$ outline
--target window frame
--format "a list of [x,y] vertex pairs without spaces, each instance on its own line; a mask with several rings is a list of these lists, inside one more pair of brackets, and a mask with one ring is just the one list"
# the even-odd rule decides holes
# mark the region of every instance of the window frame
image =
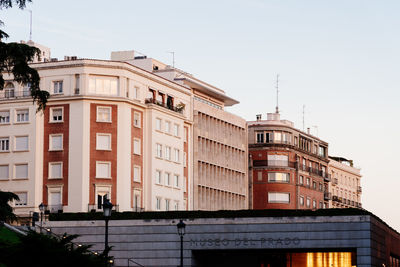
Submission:
[[[50,107],[49,122],[50,123],[63,123],[64,121],[64,107],[60,106],[56,106],[58,107]],[[54,110],[58,110],[59,108],[61,111],[61,120],[54,120],[54,118],[53,114]]]
[[[48,165],[48,179],[63,179],[63,162],[61,161],[57,161],[59,162],[49,162]],[[55,164],[60,164],[60,168],[61,174],[60,172],[60,177],[52,177],[52,171],[51,173],[52,168],[50,167],[53,165],[57,165]]]
[[[141,128],[141,113],[134,111],[133,117],[134,115],[133,122],[133,126],[137,128]],[[136,118],[137,115],[137,120]]]
[[10,164],[1,164],[0,167],[2,167],[6,166],[7,168],[7,177],[0,177],[0,181],[5,181],[10,180]]
[[[29,151],[29,135],[23,135],[19,136],[14,136],[14,150],[12,151],[17,152],[24,152]],[[26,137],[27,140],[26,145],[27,143],[27,147],[23,149],[17,149],[17,138],[24,138],[22,137]]]
[[160,185],[162,185],[162,171],[160,170],[155,170],[155,184]]
[[161,159],[162,157],[162,153],[163,155],[162,150],[162,144],[158,143],[156,143],[156,157]]
[[155,123],[155,130],[158,131],[162,131],[162,119],[157,117],[156,116]]
[[[96,122],[103,123],[112,123],[112,107],[108,106],[104,106],[98,105],[96,108]],[[99,117],[99,109],[107,109],[109,112],[109,120],[100,120]]]
[[[53,94],[56,95],[60,95],[64,93],[63,86],[63,80],[54,80],[53,82],[52,80],[53,88]],[[58,85],[57,88],[57,93],[56,90],[56,85]],[[61,86],[61,91],[60,88],[60,84]]]
[[[25,163],[15,163],[14,166],[13,170],[14,172],[13,179],[18,180],[25,180],[29,179],[29,165],[26,161]],[[17,177],[17,166],[26,166],[26,177]]]
[[[95,178],[98,179],[112,179],[112,174],[111,176],[112,170],[112,165],[111,161],[96,161],[96,169]],[[108,171],[108,177],[102,177],[98,176],[98,167],[97,169],[98,164],[107,164],[109,166]]]
[[[49,134],[49,151],[63,151],[63,133],[58,133],[56,134]],[[52,141],[55,136],[61,136],[61,148],[54,149],[52,143],[53,145]]]
[[179,180],[179,174],[174,174],[173,187],[176,188],[180,188],[179,182],[180,178]]
[[[139,183],[141,183],[141,166],[137,165],[133,165],[133,181]],[[135,169],[138,169],[138,177],[135,177]]]
[[175,123],[173,125],[173,135],[176,137],[180,137],[180,125]]
[[[141,139],[137,138],[134,138],[133,141],[133,154],[136,155],[141,155]],[[134,145],[137,144],[137,146]]]
[[7,125],[11,123],[11,113],[9,108],[8,110],[6,109],[4,110],[0,110],[0,112],[8,112],[8,116],[2,116],[2,118],[8,118],[8,121],[4,121],[4,123],[1,118],[0,121],[0,125]]
[[[291,196],[290,192],[268,192],[267,197],[267,202],[273,204],[290,204],[290,194]],[[286,201],[273,200],[270,200],[270,194],[277,194],[288,195],[288,199],[287,203]]]
[[[96,133],[96,150],[103,151],[112,151],[112,134],[110,133]],[[99,139],[98,140],[99,136],[107,136],[109,139],[109,148],[100,148],[99,145],[99,141],[98,143]]]
[[[29,123],[30,119],[29,110],[30,112],[29,108],[22,108],[24,109],[20,108],[22,109],[16,109],[15,112],[15,119],[14,123],[18,124]],[[23,113],[23,118],[27,117],[27,119],[28,120],[18,121],[18,118],[19,112],[25,112],[23,111],[27,111],[27,116],[26,115],[25,117],[26,113]]]
[[[14,200],[13,205],[15,207],[24,207],[28,206],[28,192],[26,191],[22,192],[14,192],[19,198],[20,200]],[[26,198],[26,202],[21,204],[17,203],[21,201],[21,199],[20,195],[22,194],[25,194],[26,195],[25,200]]]
[[[0,137],[0,152],[10,152],[10,137]],[[5,141],[6,146],[5,144],[6,147],[7,145],[7,149],[2,149],[3,145],[2,146],[2,141]]]

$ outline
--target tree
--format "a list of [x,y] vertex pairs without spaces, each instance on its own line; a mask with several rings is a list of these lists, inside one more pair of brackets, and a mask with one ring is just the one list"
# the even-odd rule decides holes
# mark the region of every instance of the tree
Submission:
[[13,209],[9,204],[9,202],[15,200],[19,200],[19,197],[15,194],[11,192],[6,192],[0,191],[0,221],[9,222],[15,221],[17,219],[14,213],[13,214]]
[[78,246],[71,241],[77,237],[77,235],[65,235],[61,237],[37,233],[31,230],[26,236],[19,236],[19,242],[12,243],[8,242],[3,242],[0,238],[0,266],[4,265],[8,267],[19,266],[39,266],[43,267],[52,266],[64,267],[71,266],[85,266],[89,267],[102,266],[111,266],[110,261],[112,262],[112,257],[105,256],[104,252],[100,254],[95,254],[89,251],[90,246],[82,245]]
[[[1,40],[10,37],[4,31],[0,30],[0,90],[4,90],[5,81],[3,75],[3,73],[13,74],[14,80],[21,84],[30,84],[30,92],[34,102],[36,102],[38,106],[37,111],[45,109],[49,93],[46,91],[40,90],[40,78],[37,71],[29,66],[28,63],[32,61],[36,57],[40,57],[41,51],[37,48],[24,44],[12,42],[13,43],[6,43]],[[0,9],[12,8],[14,2],[21,9],[25,8],[27,2],[31,2],[31,0],[0,0]],[[0,27],[3,23],[0,19]]]

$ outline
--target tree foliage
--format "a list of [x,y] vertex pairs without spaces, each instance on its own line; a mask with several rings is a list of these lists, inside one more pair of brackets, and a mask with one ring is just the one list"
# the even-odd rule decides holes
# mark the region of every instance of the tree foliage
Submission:
[[11,222],[16,220],[17,219],[14,213],[13,212],[13,208],[8,203],[15,200],[19,200],[19,197],[15,194],[11,192],[6,192],[0,191],[0,221]]
[[[4,90],[5,81],[3,75],[3,73],[13,74],[14,80],[21,84],[30,84],[30,92],[34,102],[36,102],[38,106],[37,110],[43,110],[45,107],[50,94],[46,91],[40,90],[40,78],[37,71],[29,66],[28,63],[34,60],[35,57],[40,58],[41,52],[38,48],[24,44],[12,42],[13,43],[6,43],[2,41],[4,38],[8,38],[8,34],[0,30],[0,90]],[[21,9],[25,8],[27,2],[31,2],[31,0],[0,0],[0,9],[5,9],[13,7],[13,3],[17,5]],[[3,23],[0,20],[0,25]]]
[[0,242],[0,266],[2,264],[8,267],[21,266],[39,266],[43,267],[52,266],[64,267],[75,266],[85,266],[89,267],[100,266],[110,266],[110,261],[113,257],[109,257],[102,253],[96,255],[88,250],[90,246],[81,245],[81,246],[74,245],[71,241],[77,237],[77,235],[65,235],[61,238],[54,236],[37,233],[31,230],[26,236],[20,236],[20,242],[11,244],[8,242]]

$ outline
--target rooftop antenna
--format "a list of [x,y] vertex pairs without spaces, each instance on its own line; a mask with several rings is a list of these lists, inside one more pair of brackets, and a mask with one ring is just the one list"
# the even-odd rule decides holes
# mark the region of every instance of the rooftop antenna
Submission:
[[305,106],[303,103],[303,132],[305,129],[305,118],[304,120],[305,116]]
[[279,103],[278,101],[279,97],[278,99],[279,91],[279,74],[277,74],[276,81],[276,112],[278,115],[279,111]]
[[175,55],[174,57],[175,53],[174,51],[167,51],[167,53],[171,53],[172,55],[172,60],[173,58],[172,62],[173,60],[172,64],[173,62],[172,67],[175,68]]
[[28,10],[30,13],[30,35],[29,40],[32,40],[32,10]]

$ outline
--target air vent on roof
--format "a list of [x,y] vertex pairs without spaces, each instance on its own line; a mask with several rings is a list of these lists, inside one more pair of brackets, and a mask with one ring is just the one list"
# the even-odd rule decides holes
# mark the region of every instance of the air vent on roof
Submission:
[[135,56],[134,59],[145,59],[148,57],[146,56]]
[[58,58],[51,58],[50,61],[53,62],[57,62],[58,60]]

